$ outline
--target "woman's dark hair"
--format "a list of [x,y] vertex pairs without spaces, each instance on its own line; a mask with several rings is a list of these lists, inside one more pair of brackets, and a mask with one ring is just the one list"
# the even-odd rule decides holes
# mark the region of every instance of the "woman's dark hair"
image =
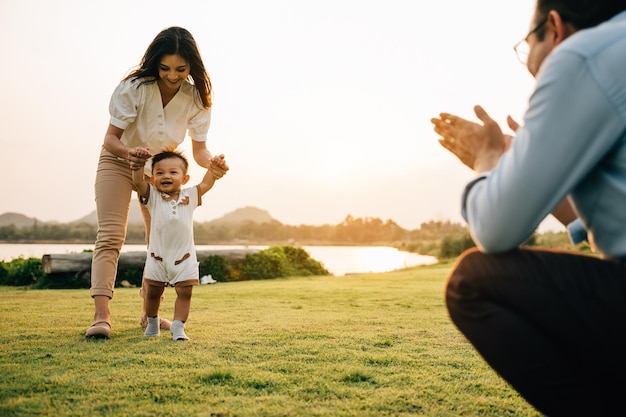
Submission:
[[[556,10],[564,21],[571,24],[576,30],[580,30],[595,26],[610,19],[617,14],[626,10],[626,0],[537,0],[534,19],[535,25],[545,20],[551,10]],[[545,33],[545,27],[537,31],[537,35],[540,40],[543,40]]]
[[159,71],[159,66],[163,56],[176,54],[183,58],[190,66],[189,81],[193,83],[197,91],[203,107],[207,108],[211,106],[211,82],[202,60],[198,47],[191,33],[185,29],[180,27],[169,27],[158,34],[151,43],[147,49],[137,69],[131,72],[125,79],[132,79],[145,78],[141,83],[154,82],[158,79]]

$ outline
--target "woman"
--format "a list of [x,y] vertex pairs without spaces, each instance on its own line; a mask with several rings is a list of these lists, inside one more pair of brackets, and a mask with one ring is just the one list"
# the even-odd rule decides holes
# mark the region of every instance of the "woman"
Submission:
[[[98,229],[92,263],[90,294],[95,304],[94,323],[87,329],[86,336],[92,338],[109,338],[111,330],[109,302],[113,295],[119,255],[125,239],[131,195],[135,188],[130,171],[145,166],[145,174],[150,176],[150,170],[144,154],[137,154],[137,148],[148,148],[153,153],[174,149],[183,142],[186,132],[191,137],[193,158],[200,166],[211,170],[216,178],[221,178],[229,168],[223,160],[218,158],[219,164],[211,163],[212,155],[206,147],[211,111],[211,84],[194,38],[187,30],[179,27],[170,27],[159,33],[148,47],[138,67],[122,80],[112,95],[109,108],[111,116],[99,160],[95,184],[95,196],[98,221]],[[149,213],[142,207],[146,228],[146,240],[149,240]]]

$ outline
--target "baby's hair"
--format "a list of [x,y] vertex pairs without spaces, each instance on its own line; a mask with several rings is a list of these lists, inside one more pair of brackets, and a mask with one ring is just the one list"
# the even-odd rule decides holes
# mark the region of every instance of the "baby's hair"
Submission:
[[154,170],[154,166],[160,161],[170,158],[176,158],[180,159],[183,163],[184,169],[184,174],[187,174],[189,164],[187,159],[182,152],[178,151],[164,151],[153,156],[152,161],[152,170]]

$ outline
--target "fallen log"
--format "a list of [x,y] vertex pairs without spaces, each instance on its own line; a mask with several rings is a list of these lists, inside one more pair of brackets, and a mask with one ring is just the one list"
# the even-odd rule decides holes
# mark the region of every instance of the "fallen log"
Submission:
[[[42,258],[42,267],[45,274],[74,272],[78,273],[91,270],[93,252],[84,252],[82,253],[58,254],[45,254]],[[223,249],[197,250],[197,257],[199,262],[210,256],[222,256],[226,261],[243,259],[246,255],[256,253],[261,249],[248,249]],[[130,251],[128,252],[121,252],[118,265],[118,270],[135,269],[143,269],[146,257],[146,251]]]

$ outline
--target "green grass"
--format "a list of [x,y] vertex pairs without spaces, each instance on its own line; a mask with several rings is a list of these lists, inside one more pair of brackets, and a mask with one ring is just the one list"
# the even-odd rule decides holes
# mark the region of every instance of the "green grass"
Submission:
[[[443,287],[450,265],[442,264],[396,272],[335,277],[314,277],[226,283],[195,288],[187,330],[191,342],[172,342],[168,331],[157,338],[144,338],[138,321],[142,304],[137,289],[118,289],[112,302],[113,334],[111,340],[86,340],[83,335],[93,316],[93,305],[87,290],[34,290],[0,287],[0,416],[95,416],[477,416],[536,416],[540,415],[490,369],[449,320],[443,301]],[[175,293],[168,287],[162,306],[162,316],[171,318]]]

